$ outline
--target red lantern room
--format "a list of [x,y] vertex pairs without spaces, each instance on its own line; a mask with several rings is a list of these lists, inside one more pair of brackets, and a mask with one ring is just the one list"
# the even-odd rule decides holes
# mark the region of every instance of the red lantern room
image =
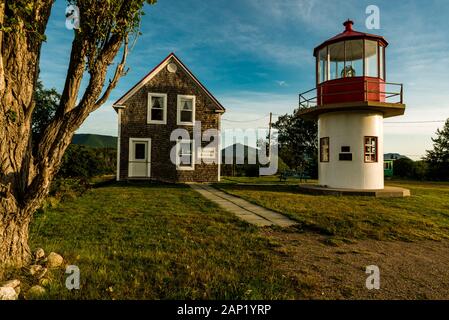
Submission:
[[[390,110],[391,103],[399,107],[402,103],[402,84],[386,83],[386,69],[385,50],[389,43],[382,36],[359,32],[353,29],[353,21],[348,20],[344,23],[345,31],[325,41],[314,49],[314,55],[316,59],[316,88],[306,92],[300,95],[300,107],[322,107],[331,106],[335,109],[340,106],[351,107],[351,105],[364,106],[376,106],[383,110],[385,117],[394,116],[403,114],[403,108],[393,108],[399,110]],[[304,111],[300,112],[314,117],[322,112]],[[317,94],[310,98],[313,93]]]

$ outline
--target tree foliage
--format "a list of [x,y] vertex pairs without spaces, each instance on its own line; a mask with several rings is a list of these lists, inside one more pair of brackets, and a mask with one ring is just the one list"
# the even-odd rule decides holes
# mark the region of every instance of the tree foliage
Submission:
[[95,149],[81,145],[76,145],[72,144],[67,149],[64,155],[61,167],[59,171],[58,176],[62,178],[75,178],[86,181],[95,176],[114,173],[115,169],[115,162],[116,154],[115,150],[107,149]]
[[35,96],[35,108],[33,112],[32,125],[32,132],[34,141],[39,141],[41,136],[45,129],[50,123],[54,117],[58,108],[61,95],[57,92],[55,88],[49,89],[45,89],[42,83],[42,81],[38,80],[36,85]]
[[293,114],[287,114],[279,117],[278,121],[272,126],[279,131],[278,132],[279,155],[289,168],[299,170],[304,170],[314,177],[317,176],[318,133],[317,122],[315,121],[304,120],[298,116],[298,110],[295,110]]
[[432,179],[441,180],[449,180],[449,119],[447,119],[443,128],[437,130],[435,138],[432,138],[433,144],[433,150],[426,150],[426,156],[424,159],[428,164],[429,175]]

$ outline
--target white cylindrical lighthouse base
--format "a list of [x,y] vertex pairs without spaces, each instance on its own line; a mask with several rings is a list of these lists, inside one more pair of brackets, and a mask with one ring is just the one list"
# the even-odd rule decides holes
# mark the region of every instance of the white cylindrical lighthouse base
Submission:
[[[323,162],[319,155],[318,159],[319,163],[319,184],[331,188],[337,188],[371,190],[380,189],[384,189],[383,148],[383,114],[369,111],[351,111],[347,112],[331,112],[320,115],[318,119],[318,132],[319,138],[329,138],[329,159],[323,158],[329,162]],[[377,161],[372,163],[372,159],[367,159],[365,154],[366,142],[365,137],[377,137]],[[352,161],[347,159],[352,157]]]

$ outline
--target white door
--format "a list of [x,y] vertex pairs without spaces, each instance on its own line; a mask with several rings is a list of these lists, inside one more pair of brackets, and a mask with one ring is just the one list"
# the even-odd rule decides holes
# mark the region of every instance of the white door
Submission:
[[129,177],[144,178],[150,177],[150,173],[151,165],[150,166],[151,154],[150,152],[151,148],[151,139],[137,138],[130,138],[129,147],[129,166],[128,175]]

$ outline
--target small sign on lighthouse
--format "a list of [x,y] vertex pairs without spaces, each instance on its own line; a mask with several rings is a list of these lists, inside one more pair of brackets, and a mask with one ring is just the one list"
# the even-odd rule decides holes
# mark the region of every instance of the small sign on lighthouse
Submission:
[[345,28],[343,32],[325,41],[314,49],[314,55],[316,59],[316,88],[300,94],[300,116],[306,119],[318,120],[319,154],[319,188],[348,190],[373,191],[385,190],[384,183],[383,152],[383,118],[403,115],[405,111],[403,100],[403,84],[387,82],[386,61],[386,50],[388,43],[382,36],[355,31],[351,19],[344,22]]

